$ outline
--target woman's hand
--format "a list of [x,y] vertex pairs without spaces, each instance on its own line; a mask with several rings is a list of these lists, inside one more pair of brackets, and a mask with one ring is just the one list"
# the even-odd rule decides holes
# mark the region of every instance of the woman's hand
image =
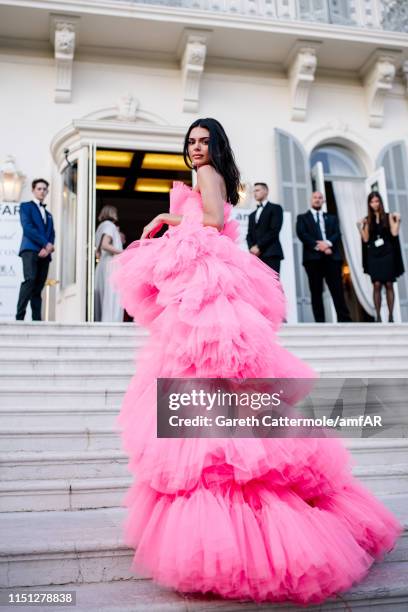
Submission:
[[153,219],[149,224],[144,227],[143,232],[140,239],[142,239],[153,238],[155,234],[157,234],[160,230],[164,224],[164,221],[158,216]]
[[393,236],[397,236],[399,232],[401,217],[400,213],[396,212],[394,213],[390,213],[389,217],[390,221],[390,229],[391,233]]

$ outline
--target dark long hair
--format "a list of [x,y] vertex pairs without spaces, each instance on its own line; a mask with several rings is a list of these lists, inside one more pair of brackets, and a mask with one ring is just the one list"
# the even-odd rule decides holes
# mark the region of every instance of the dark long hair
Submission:
[[388,216],[384,209],[383,200],[381,194],[377,191],[372,191],[368,196],[367,200],[368,212],[368,224],[370,232],[374,231],[375,224],[376,220],[374,211],[370,205],[371,201],[375,198],[378,198],[380,204],[379,209],[379,222],[383,227],[387,228],[389,224]]
[[231,204],[236,205],[239,200],[240,178],[240,173],[236,164],[233,152],[230,145],[229,140],[222,126],[216,119],[210,118],[202,118],[193,122],[188,129],[185,138],[183,152],[183,156],[186,164],[190,169],[195,169],[188,155],[188,143],[191,131],[196,127],[201,127],[209,130],[209,162],[223,178],[225,182],[227,195],[227,199]]

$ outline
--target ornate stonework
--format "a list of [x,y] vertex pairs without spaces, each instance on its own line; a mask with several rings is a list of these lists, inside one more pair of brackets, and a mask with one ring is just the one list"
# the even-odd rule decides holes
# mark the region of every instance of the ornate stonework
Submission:
[[366,95],[367,106],[369,117],[369,123],[370,127],[381,127],[384,119],[384,106],[386,95],[392,88],[396,72],[396,64],[399,52],[379,49],[373,53],[371,57],[362,70],[362,74]]
[[132,94],[128,92],[119,99],[117,106],[117,119],[124,121],[136,121],[138,114],[139,102]]
[[76,29],[79,18],[61,15],[51,15],[51,42],[54,47],[54,52],[56,71],[55,102],[70,102],[72,94],[72,70],[76,41]]
[[292,120],[303,121],[306,119],[309,93],[314,81],[317,64],[317,58],[316,51],[320,43],[307,44],[303,44],[302,41],[298,41],[292,51],[287,62],[288,74],[290,86],[291,102],[292,111],[291,116]]
[[199,103],[200,83],[204,68],[207,50],[208,34],[209,33],[191,30],[185,33],[185,38],[184,47],[182,51],[181,66],[183,93],[183,110],[189,112],[196,112],[199,107]]

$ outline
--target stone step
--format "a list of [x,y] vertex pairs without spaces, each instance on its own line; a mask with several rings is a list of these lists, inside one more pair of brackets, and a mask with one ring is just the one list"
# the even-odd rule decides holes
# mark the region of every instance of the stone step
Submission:
[[0,485],[1,506],[0,517],[5,513],[15,513],[19,514],[23,512],[45,511],[51,515],[51,511],[59,511],[82,510],[119,507],[132,480],[131,476],[119,477],[113,478],[85,478],[61,479],[2,481]]
[[[75,611],[80,612],[268,612],[279,612],[283,611],[296,612],[304,612],[305,608],[289,603],[278,604],[223,600],[214,597],[180,593],[166,589],[147,579],[133,579],[98,583],[73,583],[62,586],[47,586],[47,592],[76,591],[76,602]],[[408,605],[408,589],[406,579],[406,563],[383,564],[373,565],[365,579],[340,597],[332,598],[323,604],[306,606],[309,612],[332,612],[336,611],[373,612],[406,612]],[[27,587],[17,592],[39,592],[39,587]],[[12,589],[4,593],[16,591]]]
[[404,438],[385,438],[381,439],[344,439],[345,444],[352,454],[358,466],[374,466],[376,465],[385,466],[397,464],[408,464],[408,439]]
[[[2,399],[2,404],[0,408],[0,427],[15,428],[20,427],[24,429],[35,427],[40,423],[47,423],[56,427],[69,429],[81,427],[88,428],[96,428],[100,427],[114,429],[114,422],[119,410],[123,392],[109,391],[95,391],[87,392],[76,390],[45,390],[40,388],[34,391],[28,391],[23,395],[21,391],[9,392]],[[18,403],[13,409],[13,400]]]
[[31,391],[44,387],[48,389],[61,390],[67,389],[80,391],[89,390],[96,391],[100,390],[104,392],[115,390],[124,392],[135,369],[128,364],[126,371],[118,372],[112,372],[108,375],[104,372],[96,371],[88,373],[89,372],[76,368],[76,371],[55,373],[51,372],[45,373],[27,372],[22,376],[18,373],[0,373],[0,388],[2,390],[2,396],[7,394],[3,392],[3,389],[13,389],[19,393],[23,392],[28,389]]
[[3,452],[12,451],[16,452],[37,451],[73,451],[92,451],[105,449],[120,450],[120,437],[113,429],[97,427],[66,427],[50,426],[49,414],[47,414],[44,426],[40,427],[37,418],[36,427],[24,429],[20,427],[8,428],[3,427],[0,431],[0,447]]
[[[123,508],[104,509],[63,512],[36,512],[6,513],[0,514],[0,539],[2,543],[2,554],[0,558],[0,584],[2,588],[9,587],[75,583],[106,582],[131,578],[130,565],[132,553],[122,542],[122,526],[127,511]],[[385,559],[381,567],[387,566],[392,567],[408,561],[408,504],[406,495],[382,497],[384,503],[392,510],[405,526],[405,530],[396,547]],[[405,573],[408,568],[408,563],[405,567]]]
[[[54,362],[52,371],[25,371],[21,373],[15,369],[10,372],[0,372],[0,388],[4,397],[10,388],[20,393],[27,389],[35,390],[41,387],[50,388],[61,390],[65,388],[83,390],[125,391],[131,377],[136,371],[131,362],[126,359],[126,365],[116,371],[113,365],[109,373],[90,365],[90,371],[85,371],[73,362],[72,369],[58,371],[58,364]],[[334,355],[330,358],[321,359],[317,358],[307,360],[310,365],[325,377],[340,378],[396,378],[408,376],[408,361],[400,358],[387,358],[385,362],[382,356],[376,355],[366,359],[362,362],[361,358],[352,356],[342,359]]]
[[[114,334],[127,333],[129,329],[143,329],[139,325],[131,323],[93,322],[63,323],[51,321],[47,322],[43,321],[39,322],[31,321],[2,321],[1,326],[5,333],[26,334],[39,334],[53,331],[57,333],[68,333],[79,331],[84,333],[101,334]],[[351,333],[353,331],[365,331],[369,330],[387,334],[399,329],[404,330],[408,329],[408,324],[399,322],[390,324],[384,322],[383,324],[363,322],[341,323],[316,323],[312,322],[306,323],[302,323],[293,324],[282,324],[281,331],[285,333],[299,332],[315,334],[316,330],[333,334],[347,330]]]
[[[117,448],[109,448],[76,450],[59,448],[51,450],[46,450],[40,446],[35,449],[25,451],[19,448],[13,451],[6,451],[2,448],[0,455],[0,469],[2,481],[18,481],[25,480],[30,481],[46,479],[58,479],[113,478],[117,476],[125,476],[129,473],[126,468],[128,460],[126,454],[120,447],[121,443],[120,432],[117,430],[116,439]],[[366,446],[371,441],[344,439],[345,447],[348,447],[355,461],[354,470],[360,477],[372,480],[387,473],[391,477],[399,475],[402,481],[408,471],[408,443],[407,439],[373,440],[370,446]]]
[[[90,342],[80,345],[76,343],[62,345],[58,343],[37,345],[30,342],[30,346],[24,343],[11,342],[7,345],[0,342],[0,368],[3,369],[3,363],[12,360],[18,360],[19,364],[25,362],[33,360],[44,360],[53,358],[64,359],[87,358],[92,360],[105,359],[123,359],[132,360],[139,350],[144,346],[146,339],[142,339],[125,343],[104,343],[102,338],[100,344]],[[365,357],[373,355],[375,349],[381,349],[381,355],[385,357],[397,355],[408,358],[408,339],[396,338],[390,343],[389,339],[370,338],[369,342],[352,338],[343,338],[341,345],[337,345],[335,349],[336,355],[348,358],[351,352]],[[302,358],[307,359],[319,356],[333,356],[333,341],[327,338],[317,339],[307,339],[279,340],[282,345]]]
[[128,460],[125,454],[120,450],[70,451],[44,451],[40,450],[33,452],[0,452],[0,469],[3,485],[8,482],[52,480],[96,479],[101,478],[113,479],[117,477],[124,477],[129,474],[126,468]]
[[[102,340],[114,342],[122,340],[126,341],[135,337],[142,338],[146,336],[148,332],[140,326],[131,324],[98,324],[92,323],[80,324],[32,323],[19,324],[12,322],[0,324],[1,335],[1,343],[20,339],[51,342],[56,339],[59,341],[63,340],[69,343],[85,337],[90,341],[98,342]],[[408,324],[360,324],[356,323],[350,324],[311,324],[283,325],[279,331],[279,336],[283,339],[288,338],[329,338],[333,339],[357,337],[364,338],[371,336],[382,338],[408,338]]]
[[[31,352],[27,352],[22,346],[20,352],[16,351],[15,347],[5,350],[0,350],[0,375],[11,374],[18,372],[22,375],[29,374],[33,372],[47,373],[76,372],[79,368],[88,372],[112,370],[116,372],[125,371],[131,371],[135,359],[141,348],[141,347],[105,349],[96,351],[90,348],[62,353],[60,348],[37,351],[31,347]],[[341,366],[360,362],[365,366],[387,362],[394,365],[401,364],[401,358],[406,359],[408,365],[408,341],[406,345],[399,345],[389,344],[374,353],[372,345],[365,346],[353,345],[352,349],[346,346],[338,346],[334,352],[333,347],[329,346],[302,347],[297,345],[290,347],[291,351],[315,367],[321,368],[326,364]]]
[[[18,421],[18,426],[11,427],[7,420],[7,416],[3,411],[3,419],[0,418],[0,448],[4,452],[69,451],[119,450],[121,445],[119,429],[115,427],[102,427],[97,423],[91,426],[72,426],[68,422],[73,411],[67,410],[63,417],[67,420],[67,426],[60,426],[62,409],[51,412],[47,411],[43,413],[37,411],[31,415],[33,425],[28,427],[22,427],[21,421],[23,414],[14,412],[9,414],[9,420]],[[389,438],[368,439],[348,438],[343,441],[358,460],[359,465],[370,465],[377,464],[385,465],[408,462],[408,440],[404,438]],[[108,418],[113,422],[118,411],[114,410],[108,412]],[[105,420],[106,412],[104,409],[101,420]],[[25,416],[29,416],[26,409],[22,409]],[[97,412],[93,419],[97,421],[99,412]]]
[[[2,462],[3,479],[0,483],[0,492],[2,496],[1,512],[81,509],[120,506],[122,498],[132,478],[127,468],[127,458],[118,451],[101,451],[97,453],[76,453],[61,455],[54,453],[36,453],[40,456],[30,461],[26,457],[20,458],[16,452],[11,460]],[[378,495],[408,494],[408,463],[387,465],[353,465],[353,473],[374,493]]]
[[[49,351],[52,355],[76,352],[80,353],[90,351],[95,355],[94,349],[98,348],[102,351],[108,351],[130,350],[134,347],[143,346],[148,338],[148,333],[136,332],[119,335],[88,335],[78,334],[66,336],[59,334],[50,334],[42,336],[34,335],[24,337],[0,334],[0,354],[6,354],[11,350],[19,355],[26,350],[31,354],[37,354]],[[389,335],[370,333],[371,334],[357,333],[349,334],[345,332],[341,337],[341,344],[338,343],[338,337],[316,333],[315,335],[286,335],[281,332],[278,336],[278,341],[291,350],[299,348],[327,347],[333,349],[333,345],[336,340],[336,348],[349,347],[371,347],[380,346],[384,348],[391,346],[408,346],[408,334]]]

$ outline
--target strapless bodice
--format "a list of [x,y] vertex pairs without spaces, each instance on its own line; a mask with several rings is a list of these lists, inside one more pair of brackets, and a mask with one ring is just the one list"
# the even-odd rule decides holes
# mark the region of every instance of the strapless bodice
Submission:
[[[169,212],[175,214],[183,216],[183,222],[202,222],[203,208],[201,194],[184,183],[179,181],[175,181],[170,192],[170,207]],[[238,234],[238,223],[232,217],[232,205],[224,201],[224,226],[220,233],[228,236],[236,243]]]

